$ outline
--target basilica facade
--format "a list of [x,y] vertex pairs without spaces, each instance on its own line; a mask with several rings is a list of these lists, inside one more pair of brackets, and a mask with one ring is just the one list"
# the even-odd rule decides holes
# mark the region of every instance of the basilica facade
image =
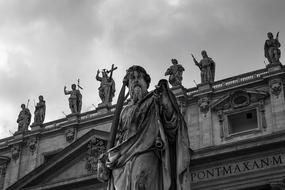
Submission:
[[[180,85],[171,88],[176,98],[187,125],[191,152],[191,161],[185,179],[190,181],[189,190],[272,190],[285,190],[285,96],[284,92],[285,68],[280,64],[268,64],[266,68],[261,69],[213,82],[204,82],[192,88],[187,88],[187,81],[183,82],[184,86]],[[30,129],[0,140],[0,189],[14,190],[18,189],[29,190],[51,190],[64,189],[73,190],[78,189],[83,190],[106,189],[106,183],[100,182],[97,178],[97,167],[99,155],[105,152],[113,117],[116,110],[115,104],[107,107],[101,107],[89,112],[68,115],[64,118],[34,126]]]

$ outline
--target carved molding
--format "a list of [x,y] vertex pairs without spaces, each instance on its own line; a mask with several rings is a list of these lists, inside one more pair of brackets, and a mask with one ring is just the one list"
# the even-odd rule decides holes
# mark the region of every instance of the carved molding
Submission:
[[278,99],[280,94],[281,93],[282,87],[281,79],[274,79],[270,81],[270,86],[271,94],[275,95]]
[[38,138],[36,137],[30,137],[27,141],[27,145],[29,149],[32,154],[36,151],[38,144]]
[[97,173],[98,162],[99,156],[105,152],[106,152],[106,150],[107,142],[104,140],[94,137],[93,137],[88,144],[88,149],[86,155],[86,168],[89,173],[93,174]]
[[70,128],[65,131],[66,141],[70,143],[75,139],[75,137],[76,129],[74,128]]
[[264,100],[265,99],[269,96],[268,92],[257,90],[251,90],[246,89],[242,90],[239,90],[231,92],[220,98],[212,103],[211,103],[210,107],[215,110],[217,111],[222,110],[229,110],[227,111],[233,110],[244,107],[248,106],[254,103],[258,103],[260,100]]
[[198,104],[200,109],[200,112],[204,114],[205,117],[208,112],[210,107],[210,101],[208,97],[204,97],[198,100]]
[[260,130],[266,130],[267,126],[266,124],[265,113],[265,100],[269,95],[269,93],[264,91],[243,89],[245,90],[239,90],[231,92],[223,96],[219,99],[211,103],[210,104],[210,108],[216,111],[219,120],[220,128],[220,137],[222,141],[226,139],[229,135],[228,132],[227,119],[227,115],[234,113],[245,111],[247,110],[247,107],[253,109],[251,108],[256,108],[258,111],[260,127]]

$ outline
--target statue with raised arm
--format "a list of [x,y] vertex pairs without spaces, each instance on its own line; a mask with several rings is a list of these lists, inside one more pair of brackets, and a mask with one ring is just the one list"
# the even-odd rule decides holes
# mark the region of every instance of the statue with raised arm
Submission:
[[182,79],[183,79],[182,75],[184,70],[185,70],[183,66],[177,63],[179,62],[175,59],[172,59],[171,61],[173,65],[170,66],[165,73],[165,76],[169,75],[169,82],[174,88],[174,86],[178,86],[182,84]]
[[[115,94],[115,83],[112,77],[113,73],[114,70],[118,68],[116,66],[115,68],[113,64],[111,70],[109,70],[103,69],[102,73],[102,77],[99,76],[100,72],[101,71],[97,70],[96,80],[101,82],[100,85],[99,89],[98,87],[100,99],[102,100],[101,106],[106,106],[110,105]],[[110,76],[108,76],[108,73],[110,73]]]
[[70,93],[69,102],[69,106],[72,114],[76,114],[81,112],[82,104],[82,96],[80,90],[76,88],[76,84],[72,84],[71,87],[71,91],[66,90],[66,86],[64,86],[64,93],[65,95],[69,95]]
[[23,132],[28,130],[28,126],[30,125],[31,119],[31,114],[28,108],[26,108],[25,104],[21,104],[21,109],[22,109],[19,114],[18,117],[17,121],[18,125],[18,132]]
[[272,33],[270,32],[268,32],[267,35],[268,39],[265,41],[264,50],[265,57],[267,58],[269,63],[280,63],[279,58],[280,60],[281,53],[280,49],[279,49],[281,45],[278,38],[279,34],[279,31],[277,34],[275,40]]
[[39,96],[39,101],[35,106],[34,117],[34,121],[33,125],[43,124],[45,118],[46,106],[45,101],[42,95]]
[[[186,185],[185,175],[190,163],[190,151],[187,127],[176,100],[176,98],[169,88],[167,80],[160,80],[155,90],[149,92],[148,89],[151,79],[149,75],[144,68],[135,65],[128,69],[123,81],[123,85],[118,100],[116,110],[112,123],[110,139],[108,143],[108,151],[100,157],[98,178],[103,181],[109,181],[107,190],[182,190],[182,187],[189,189],[189,184]],[[125,87],[129,88],[130,100],[127,106],[123,107],[125,98]]]
[[193,55],[194,54],[191,54],[194,62],[196,66],[198,66],[201,72],[201,83],[203,84],[208,83],[212,83],[214,82],[215,74],[215,62],[211,59],[213,58],[208,57],[207,53],[204,49],[201,53],[202,57],[201,61],[199,63],[196,59]]

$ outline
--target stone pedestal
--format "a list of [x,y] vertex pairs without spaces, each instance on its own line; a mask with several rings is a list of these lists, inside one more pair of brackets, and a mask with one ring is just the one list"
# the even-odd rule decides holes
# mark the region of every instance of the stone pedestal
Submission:
[[102,114],[106,113],[110,111],[111,103],[105,104],[107,103],[101,103],[97,105],[99,106],[96,108],[96,109],[98,113]]
[[78,122],[80,119],[79,115],[81,114],[77,113],[75,114],[70,114],[66,116],[68,120],[69,121]]
[[44,128],[44,125],[42,124],[34,124],[34,122],[30,127],[32,132],[33,131],[40,130]]
[[211,91],[212,89],[212,85],[209,83],[205,83],[203,84],[199,84],[197,85],[199,92],[202,91]]
[[269,73],[275,72],[281,70],[282,66],[283,65],[279,62],[280,63],[271,63],[266,66],[267,69]]
[[22,139],[24,135],[24,132],[16,131],[13,135],[15,139]]

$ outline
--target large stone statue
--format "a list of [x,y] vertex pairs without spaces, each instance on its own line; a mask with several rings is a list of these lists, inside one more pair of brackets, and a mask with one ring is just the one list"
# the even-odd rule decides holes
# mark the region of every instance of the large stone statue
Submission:
[[215,74],[215,62],[211,59],[213,58],[208,57],[207,53],[204,49],[201,53],[202,56],[202,60],[199,62],[197,61],[193,55],[194,54],[191,54],[195,63],[199,68],[201,72],[201,83],[203,84],[208,83],[212,83],[214,82]]
[[281,53],[280,49],[279,49],[281,45],[278,38],[279,34],[279,31],[277,34],[275,40],[272,33],[270,32],[267,33],[268,38],[265,42],[264,48],[264,52],[265,56],[270,64],[273,63],[280,63],[279,61],[281,54]]
[[21,107],[22,109],[19,114],[18,117],[17,121],[18,125],[18,132],[23,132],[28,130],[28,126],[30,125],[31,119],[31,114],[28,108],[25,107],[25,104],[21,104]]
[[[99,91],[99,95],[102,101],[103,102],[99,105],[102,106],[106,106],[110,105],[115,94],[115,83],[112,77],[113,71],[118,68],[116,66],[115,69],[113,64],[111,70],[109,70],[103,69],[102,73],[102,77],[99,76],[100,71],[99,70],[97,71],[96,80],[101,81],[99,89],[98,87]],[[110,73],[110,76],[108,76],[108,73]]]
[[182,76],[184,70],[185,70],[183,66],[177,63],[179,62],[175,59],[172,59],[171,61],[173,65],[169,67],[165,73],[165,76],[170,75],[169,78],[169,83],[173,86],[177,86],[181,85],[183,77]]
[[82,96],[79,89],[76,89],[76,84],[72,84],[71,87],[72,90],[71,91],[67,91],[66,88],[66,86],[64,86],[64,94],[66,95],[70,94],[69,101],[69,106],[71,110],[72,115],[73,114],[76,114],[81,112],[82,104]]
[[39,101],[35,106],[34,117],[34,121],[33,125],[39,125],[43,124],[45,118],[46,106],[44,99],[42,95],[39,96]]
[[[110,141],[114,141],[114,146],[110,145],[106,155],[106,165],[110,172],[108,190],[181,190],[187,180],[185,175],[190,162],[190,154],[188,134],[186,124],[181,114],[175,97],[169,89],[167,80],[161,80],[154,91],[148,92],[148,88],[151,80],[145,69],[139,66],[132,66],[127,71],[122,89],[126,86],[129,88],[130,100],[128,105],[123,108],[122,112],[116,113],[114,119],[119,115],[118,126],[117,131],[112,127],[111,137],[114,131],[116,135]],[[120,92],[117,105],[125,98]],[[187,188],[189,190],[189,183]]]

